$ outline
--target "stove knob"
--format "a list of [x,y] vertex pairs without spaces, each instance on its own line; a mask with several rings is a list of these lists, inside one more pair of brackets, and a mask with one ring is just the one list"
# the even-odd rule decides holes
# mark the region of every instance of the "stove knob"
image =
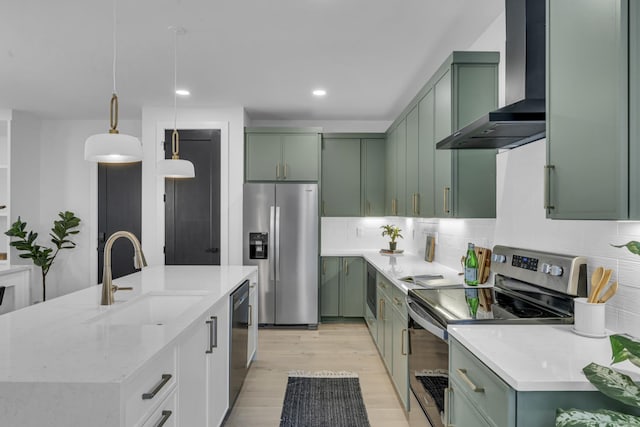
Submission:
[[563,268],[559,266],[555,265],[554,265],[552,266],[551,267],[550,274],[553,276],[561,276],[563,273]]
[[551,270],[552,266],[550,264],[544,263],[541,266],[541,267],[540,271],[545,274],[549,274]]
[[494,254],[492,258],[493,262],[502,263],[506,262],[506,255]]

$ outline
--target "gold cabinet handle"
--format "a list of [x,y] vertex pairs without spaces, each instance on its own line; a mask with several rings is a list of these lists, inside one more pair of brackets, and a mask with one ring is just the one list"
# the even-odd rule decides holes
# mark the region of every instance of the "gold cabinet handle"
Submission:
[[394,303],[397,305],[401,305],[401,301],[396,297],[394,297]]
[[382,317],[383,322],[384,321],[386,320],[385,311],[385,303],[384,299],[381,299],[380,302],[380,309]]
[[405,350],[405,334],[407,331],[407,329],[402,329],[401,334],[401,354],[406,356],[407,354],[407,352]]
[[280,179],[280,165],[281,164],[277,163],[276,168],[276,179]]
[[450,187],[444,187],[443,192],[443,211],[446,215],[450,213],[449,204],[449,197]]
[[484,388],[476,386],[470,379],[467,375],[467,371],[466,369],[458,368],[456,371],[458,375],[469,387],[473,392],[484,393]]
[[548,210],[555,209],[555,206],[551,205],[550,198],[550,177],[551,171],[556,167],[553,165],[545,165],[544,184],[544,209],[548,211]]
[[345,275],[348,276],[349,274],[349,266],[348,261],[349,260],[345,259],[343,261],[344,271],[345,269]]

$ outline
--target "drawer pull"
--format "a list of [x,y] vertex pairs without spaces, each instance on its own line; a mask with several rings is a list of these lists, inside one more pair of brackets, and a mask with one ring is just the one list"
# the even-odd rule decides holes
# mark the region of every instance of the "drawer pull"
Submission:
[[161,412],[161,416],[162,416],[158,423],[154,426],[156,427],[162,427],[171,416],[172,415],[172,411],[168,410],[164,410]]
[[401,355],[406,356],[407,354],[407,352],[405,350],[405,332],[407,332],[407,329],[402,329],[401,334]]
[[473,392],[484,393],[484,388],[476,386],[469,378],[467,375],[467,370],[465,369],[459,368],[455,370],[459,376],[463,381],[467,383],[467,384]]
[[142,394],[142,399],[144,400],[153,399],[160,391],[169,381],[172,377],[172,375],[170,374],[162,374],[161,379],[161,380],[155,387],[152,391]]

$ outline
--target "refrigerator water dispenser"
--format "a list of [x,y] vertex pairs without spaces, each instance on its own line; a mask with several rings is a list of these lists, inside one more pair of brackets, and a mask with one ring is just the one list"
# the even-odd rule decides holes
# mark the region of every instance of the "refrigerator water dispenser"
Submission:
[[264,232],[262,233],[249,233],[249,239],[250,259],[268,259],[268,233]]

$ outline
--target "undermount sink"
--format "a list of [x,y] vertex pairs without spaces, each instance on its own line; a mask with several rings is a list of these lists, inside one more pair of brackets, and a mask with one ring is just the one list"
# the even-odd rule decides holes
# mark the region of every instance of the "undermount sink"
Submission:
[[133,300],[126,302],[121,305],[113,305],[105,312],[89,320],[90,323],[101,322],[111,325],[162,325],[170,322],[185,313],[188,309],[202,300],[205,295],[191,294],[161,293],[149,293],[141,296]]

